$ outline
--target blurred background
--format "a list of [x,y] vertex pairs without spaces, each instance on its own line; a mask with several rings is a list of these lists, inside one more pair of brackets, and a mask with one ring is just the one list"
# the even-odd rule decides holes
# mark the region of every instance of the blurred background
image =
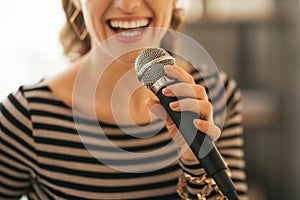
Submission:
[[[245,145],[250,199],[258,200],[275,199],[282,199],[293,200],[300,199],[300,146],[298,142],[300,138],[300,75],[300,0],[181,0],[178,5],[183,9],[186,23],[181,31],[198,41],[208,52],[221,70],[225,71],[238,82],[243,94],[243,109],[245,132]],[[0,41],[1,64],[0,71],[0,99],[16,89],[22,84],[38,82],[42,77],[51,75],[66,68],[67,64],[58,41],[58,33],[64,21],[60,0],[43,1],[39,0],[11,0],[2,2],[0,9],[1,34]]]
[[247,174],[249,182],[250,198],[254,200],[300,199],[300,147],[299,143],[300,139],[300,77],[300,1],[294,0],[181,0],[185,12],[186,24],[182,30],[198,41],[208,52],[214,60],[219,68],[229,73],[238,83],[243,93],[243,109],[245,132],[245,141],[247,168]]

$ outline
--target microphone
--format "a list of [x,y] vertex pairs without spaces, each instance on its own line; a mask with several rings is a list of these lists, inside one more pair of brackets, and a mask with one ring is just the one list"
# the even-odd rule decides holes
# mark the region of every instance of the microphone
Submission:
[[203,167],[209,177],[213,178],[216,183],[223,194],[225,196],[230,200],[237,200],[239,199],[233,183],[226,171],[226,166],[214,143],[208,135],[196,129],[193,123],[193,119],[200,118],[199,113],[187,111],[181,112],[174,112],[169,106],[170,103],[178,99],[175,97],[168,97],[162,94],[162,90],[166,87],[172,84],[178,83],[178,81],[167,76],[164,70],[164,65],[175,65],[175,58],[169,55],[164,49],[158,48],[148,48],[138,55],[135,61],[135,68],[139,81],[156,95],[167,112],[181,133],[183,137],[198,160]]

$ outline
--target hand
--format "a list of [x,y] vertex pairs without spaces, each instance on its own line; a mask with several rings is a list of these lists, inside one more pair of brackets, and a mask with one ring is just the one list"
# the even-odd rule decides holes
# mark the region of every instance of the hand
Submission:
[[[171,110],[179,112],[186,111],[190,111],[199,113],[200,117],[199,119],[194,119],[193,123],[196,128],[200,131],[207,134],[215,141],[219,137],[221,133],[220,129],[214,124],[213,117],[213,107],[209,101],[204,87],[200,85],[195,84],[193,77],[187,72],[183,68],[176,66],[165,66],[165,71],[168,76],[172,78],[176,79],[180,82],[164,88],[162,92],[165,96],[172,97],[184,97],[180,100],[170,103]],[[151,112],[158,117],[166,120],[166,125],[168,132],[175,143],[180,146],[182,158],[189,160],[197,160],[193,153],[188,146],[179,132],[176,126],[169,116],[166,116],[164,110],[159,108],[163,107],[162,106],[157,109],[160,104],[159,100],[155,99],[146,99],[146,105]]]

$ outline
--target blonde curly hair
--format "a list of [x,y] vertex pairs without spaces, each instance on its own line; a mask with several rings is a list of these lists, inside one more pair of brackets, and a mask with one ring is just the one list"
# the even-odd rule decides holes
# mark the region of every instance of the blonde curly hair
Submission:
[[[63,47],[64,53],[71,61],[81,57],[87,53],[91,48],[91,39],[89,35],[89,34],[82,40],[79,38],[71,24],[70,20],[76,8],[74,5],[70,6],[71,5],[73,0],[62,0],[62,5],[66,18],[66,22],[63,27],[60,33],[60,43],[61,43]],[[179,30],[182,24],[183,20],[182,14],[180,9],[174,8],[173,11],[170,27],[170,29],[175,30]],[[85,27],[85,25],[82,13],[81,11],[75,22],[74,22],[76,26],[81,28],[79,29],[83,30]]]

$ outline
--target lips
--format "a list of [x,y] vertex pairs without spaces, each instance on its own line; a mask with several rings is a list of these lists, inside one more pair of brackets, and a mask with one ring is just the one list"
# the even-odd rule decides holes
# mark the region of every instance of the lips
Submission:
[[114,32],[123,36],[124,37],[135,37],[141,34],[145,29],[145,28],[149,26],[151,22],[151,18],[145,17],[143,18],[127,18],[111,19],[107,21],[107,22],[109,26],[113,31]]

